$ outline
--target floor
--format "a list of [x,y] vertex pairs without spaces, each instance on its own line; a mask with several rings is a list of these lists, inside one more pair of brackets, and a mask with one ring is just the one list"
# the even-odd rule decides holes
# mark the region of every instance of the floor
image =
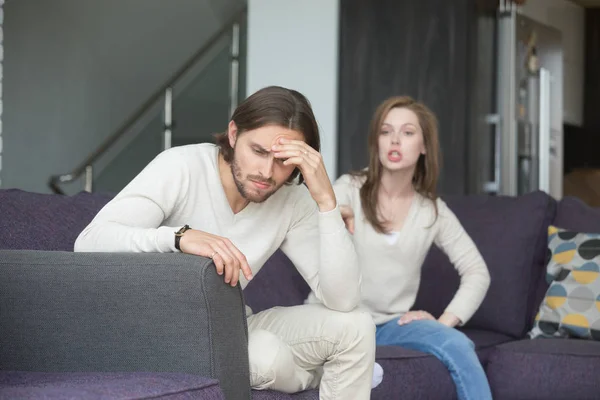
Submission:
[[577,169],[564,176],[563,188],[564,196],[574,196],[579,198],[587,204],[593,207],[600,207],[600,169]]

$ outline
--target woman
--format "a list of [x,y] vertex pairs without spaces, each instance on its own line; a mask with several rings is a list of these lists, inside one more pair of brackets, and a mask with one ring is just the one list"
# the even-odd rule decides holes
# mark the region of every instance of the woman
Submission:
[[[437,122],[433,113],[424,105],[408,97],[393,97],[383,102],[378,108],[371,123],[368,140],[370,159],[368,168],[357,173],[340,177],[333,187],[348,229],[352,234],[362,270],[362,305],[369,310],[377,326],[376,337],[377,345],[396,345],[433,354],[447,367],[456,386],[459,399],[492,399],[488,382],[470,339],[453,327],[466,323],[480,305],[489,287],[490,277],[485,263],[476,247],[454,214],[436,194],[435,190],[439,172],[439,151]],[[452,301],[437,319],[425,310],[412,310],[420,281],[422,264],[433,242],[448,255],[461,277],[461,284]],[[375,375],[373,386],[378,383]]]

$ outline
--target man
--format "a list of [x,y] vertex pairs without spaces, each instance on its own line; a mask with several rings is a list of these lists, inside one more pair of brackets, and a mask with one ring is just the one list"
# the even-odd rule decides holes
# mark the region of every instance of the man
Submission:
[[79,236],[75,244],[75,251],[142,252],[180,252],[212,258],[218,273],[224,275],[224,281],[233,286],[240,282],[243,289],[278,247],[288,256],[322,303],[266,310],[248,317],[251,387],[258,389],[271,389],[291,393],[320,386],[320,399],[369,399],[375,352],[375,329],[371,317],[358,309],[361,279],[354,246],[341,216],[329,178],[321,160],[318,127],[309,103],[301,93],[279,87],[267,87],[250,96],[235,110],[226,132],[217,136],[217,144],[200,144],[172,148],[160,154],[100,212]]

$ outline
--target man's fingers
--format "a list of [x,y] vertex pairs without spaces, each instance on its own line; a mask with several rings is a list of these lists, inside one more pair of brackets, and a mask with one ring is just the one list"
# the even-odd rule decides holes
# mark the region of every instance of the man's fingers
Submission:
[[230,277],[229,281],[225,281],[231,284],[231,286],[236,286],[239,278],[240,262],[238,258],[232,253],[232,261],[231,265]]
[[299,157],[303,158],[306,162],[310,162],[310,164],[317,167],[320,155],[317,152],[317,155],[313,154],[311,151],[303,149],[293,149],[291,150],[277,151],[273,153],[275,158],[286,158]]
[[283,163],[285,165],[294,165],[298,166],[302,170],[306,170],[307,168],[311,168],[314,170],[316,170],[318,166],[317,162],[312,159],[307,155],[303,154],[293,156],[286,159]]
[[224,262],[224,282],[229,283],[232,277],[232,268],[236,268],[233,256],[226,246],[222,246],[218,241],[214,245],[218,253]]
[[230,283],[231,286],[234,287],[236,286],[239,280],[239,276],[240,268],[234,268],[232,271],[232,277]]
[[241,265],[242,272],[247,280],[250,281],[253,277],[252,271],[248,263],[244,259],[244,261]]
[[227,239],[226,244],[228,248],[239,261],[239,267],[241,268],[242,272],[247,280],[250,281],[253,277],[251,269],[244,254],[230,241]]
[[294,149],[292,150],[288,150],[278,151],[273,153],[275,158],[282,158],[299,157],[303,155],[308,155],[308,151],[299,149]]
[[295,165],[299,167],[303,165],[303,163],[305,160],[305,158],[300,156],[295,156],[297,157],[292,157],[287,159],[282,163],[285,165]]
[[291,151],[297,151],[306,152],[312,155],[319,155],[319,153],[305,142],[296,140],[288,140],[284,139],[278,141],[280,142],[272,146],[272,150],[276,152]]
[[224,271],[225,265],[224,261],[220,254],[218,252],[214,254],[212,258],[213,262],[215,265],[218,275],[222,275]]
[[229,257],[229,258],[226,263],[225,268],[225,275],[224,279],[225,283],[230,283],[233,275],[233,272],[236,268],[235,263],[233,257]]
[[252,272],[245,256],[233,245],[229,239],[211,234],[201,231],[190,230],[184,236],[185,240],[180,241],[182,252],[207,257],[212,259],[217,273],[224,276],[224,281],[236,286],[239,281],[240,271],[241,268],[248,281],[252,279]]

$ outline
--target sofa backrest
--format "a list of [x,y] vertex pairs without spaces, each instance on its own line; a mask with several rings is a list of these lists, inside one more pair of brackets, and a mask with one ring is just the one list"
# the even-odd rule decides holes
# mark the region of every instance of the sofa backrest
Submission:
[[107,195],[92,194],[84,192],[71,196],[27,192],[17,189],[1,189],[0,194],[0,249],[12,250],[23,249],[57,251],[73,251],[74,242],[79,234],[89,223],[100,209],[110,200],[111,196]]
[[[15,189],[0,189],[0,250],[18,250],[23,249],[53,251],[73,251],[74,243],[77,237],[106,203],[114,196],[110,194],[93,194],[82,192],[72,196],[36,193]],[[302,303],[310,291],[308,286],[290,261],[282,251],[278,250],[271,257],[257,276],[245,290],[246,299],[251,308],[256,312],[278,305],[289,306]]]
[[[545,267],[546,253],[546,231],[556,212],[556,201],[544,193],[540,191],[517,197],[499,196],[477,196],[443,197],[449,207],[456,215],[477,246],[488,267],[491,278],[491,284],[482,304],[466,325],[468,327],[493,331],[519,338],[525,335],[533,319],[531,312],[538,280],[541,279]],[[440,315],[456,293],[459,283],[459,277],[446,256],[434,246],[424,262],[421,283],[414,309],[424,309],[436,315]]]
[[[544,276],[547,247],[547,228],[551,223],[563,228],[586,231],[600,231],[600,211],[590,208],[576,199],[565,198],[558,204],[544,193],[538,192],[519,197],[459,196],[443,198],[455,213],[480,250],[490,270],[492,282],[486,298],[467,326],[499,332],[521,338],[530,328],[546,288]],[[112,196],[82,192],[73,196],[31,193],[15,189],[0,190],[0,249],[24,249],[72,251],[74,242],[78,235]],[[275,306],[288,306],[301,304],[309,293],[309,288],[288,258],[279,250],[271,256],[261,271],[247,287],[244,294],[249,305],[256,312]],[[459,278],[446,256],[433,247],[425,260],[420,288],[414,309],[424,309],[436,315],[441,313],[458,288]]]
[[[490,271],[491,283],[488,293],[481,306],[466,326],[503,333],[515,337],[523,337],[530,327],[533,319],[532,311],[536,296],[536,289],[545,269],[546,257],[546,232],[556,213],[556,202],[542,191],[518,197],[460,196],[443,197],[448,205],[457,216],[478,247]],[[244,294],[247,302],[256,312],[275,306],[288,306],[302,304],[309,291],[308,286],[285,255],[278,250],[269,260],[260,272],[247,287]],[[414,309],[423,309],[440,316],[458,289],[459,276],[445,255],[434,246],[425,260],[420,288]]]
[[574,231],[592,233],[596,232],[600,233],[600,208],[594,208],[589,206],[577,197],[566,196],[558,204],[556,217],[552,224],[558,227]]
[[310,292],[310,288],[293,264],[289,259],[281,250],[277,250],[269,259],[261,269],[259,273],[249,282],[244,291],[244,297],[246,302],[252,309],[255,313],[277,306],[291,306],[302,304]]

